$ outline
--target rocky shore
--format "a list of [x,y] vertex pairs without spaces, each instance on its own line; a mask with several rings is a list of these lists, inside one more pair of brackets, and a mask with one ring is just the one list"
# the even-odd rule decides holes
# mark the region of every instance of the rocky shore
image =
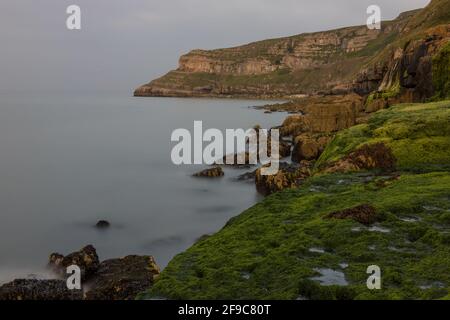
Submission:
[[[150,287],[159,276],[160,270],[152,256],[140,256],[132,255],[116,259],[111,259],[100,262],[96,250],[91,244],[66,256],[57,253],[50,254],[48,268],[54,273],[55,279],[49,280],[27,279],[17,279],[0,287],[0,300],[124,300],[135,299],[136,295]],[[70,276],[66,273],[67,267],[77,265],[81,271],[81,289],[68,289],[66,277]]]

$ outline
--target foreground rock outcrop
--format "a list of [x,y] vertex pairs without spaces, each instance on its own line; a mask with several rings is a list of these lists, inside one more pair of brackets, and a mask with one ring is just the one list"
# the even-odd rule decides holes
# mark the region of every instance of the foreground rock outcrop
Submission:
[[[134,299],[141,292],[151,287],[159,275],[160,270],[152,256],[140,256],[132,255],[117,259],[110,259],[99,263],[97,252],[91,244],[79,250],[66,256],[59,254],[51,254],[49,260],[49,268],[61,279],[41,280],[17,279],[0,287],[0,300],[80,300],[84,299],[91,300],[125,300]],[[69,276],[66,272],[66,267],[76,264],[82,271],[82,290],[68,290],[65,278]]]
[[0,287],[0,300],[83,300],[83,293],[79,290],[70,290],[67,288],[66,281],[62,280],[46,280],[24,279],[19,279],[11,282]]

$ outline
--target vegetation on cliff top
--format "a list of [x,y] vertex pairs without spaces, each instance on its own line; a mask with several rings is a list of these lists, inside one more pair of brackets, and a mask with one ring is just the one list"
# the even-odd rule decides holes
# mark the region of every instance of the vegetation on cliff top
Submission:
[[[300,188],[287,190],[273,195],[229,221],[225,227],[217,233],[199,241],[185,252],[176,256],[169,264],[153,287],[140,297],[163,297],[175,299],[410,299],[449,299],[450,276],[450,177],[447,165],[450,161],[448,145],[450,138],[449,119],[450,101],[420,105],[401,105],[378,113],[366,124],[345,130],[329,145],[320,161],[324,163],[336,159],[363,144],[382,141],[390,147],[397,158],[399,171],[395,173],[367,172],[319,175],[309,179]],[[365,205],[375,210],[376,223],[368,225],[349,219],[329,218],[332,213],[360,206]],[[382,290],[367,290],[367,268],[371,265],[378,265],[382,271]]]
[[379,111],[372,116],[367,123],[355,126],[338,134],[334,140],[328,145],[316,164],[318,170],[333,162],[338,161],[351,152],[366,144],[381,142],[390,147],[396,160],[396,167],[400,170],[419,171],[442,170],[450,170],[450,101],[443,101],[426,104],[403,104]]

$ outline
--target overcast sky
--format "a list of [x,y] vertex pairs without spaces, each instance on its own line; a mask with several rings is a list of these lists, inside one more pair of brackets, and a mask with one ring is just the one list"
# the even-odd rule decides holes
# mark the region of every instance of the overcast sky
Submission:
[[[195,48],[209,49],[239,45],[253,41],[314,31],[326,30],[338,27],[364,24],[367,18],[366,9],[371,3],[381,6],[383,20],[393,19],[401,12],[425,6],[430,0],[187,0],[0,0],[0,94],[18,94],[29,92],[42,94],[61,93],[105,93],[132,94],[133,88],[177,67],[178,56]],[[66,29],[66,7],[72,4],[80,5],[82,12],[82,31],[70,31]]]

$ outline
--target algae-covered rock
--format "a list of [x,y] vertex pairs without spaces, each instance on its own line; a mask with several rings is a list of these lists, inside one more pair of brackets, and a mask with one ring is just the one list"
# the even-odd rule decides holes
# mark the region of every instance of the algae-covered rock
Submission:
[[217,166],[215,166],[215,167],[203,170],[203,171],[196,173],[192,176],[197,177],[202,177],[215,178],[224,176],[224,173],[221,167]]

